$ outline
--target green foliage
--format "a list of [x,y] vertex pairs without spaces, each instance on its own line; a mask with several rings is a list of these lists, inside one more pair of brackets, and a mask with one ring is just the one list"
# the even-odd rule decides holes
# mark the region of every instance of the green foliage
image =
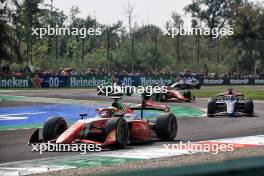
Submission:
[[[107,70],[107,61],[109,58],[111,71],[131,71],[132,55],[134,63],[134,71],[154,72],[152,71],[180,72],[188,69],[195,72],[213,72],[234,74],[234,72],[245,73],[253,73],[255,65],[259,73],[263,72],[264,68],[264,11],[261,4],[253,3],[249,3],[239,0],[221,0],[217,1],[197,0],[187,6],[184,10],[192,15],[192,27],[205,27],[214,28],[233,27],[234,31],[234,35],[230,37],[223,36],[217,39],[203,36],[179,36],[172,38],[168,36],[164,36],[161,29],[154,25],[143,25],[133,29],[133,55],[132,52],[132,38],[121,21],[119,21],[109,26],[100,23],[95,19],[89,16],[85,19],[78,17],[79,8],[75,6],[71,8],[70,16],[68,17],[61,11],[48,5],[40,6],[41,0],[25,0],[21,1],[15,0],[10,1],[6,0],[1,0],[0,3],[5,8],[0,9],[0,59],[1,64],[9,63],[13,64],[12,68],[17,69],[17,65],[25,65],[31,63],[34,67],[51,71],[64,67],[69,67],[77,69],[78,71],[99,70]],[[36,36],[31,35],[31,27],[47,27],[48,25],[52,26],[85,28],[98,27],[104,28],[101,36],[87,36],[84,40],[77,36],[45,36],[41,39]],[[173,11],[171,17],[166,23],[166,27],[179,27],[184,25],[181,16]],[[239,70],[236,68],[239,64]]]
[[19,72],[20,71],[23,69],[23,65],[14,63],[10,65],[10,68],[11,70]]

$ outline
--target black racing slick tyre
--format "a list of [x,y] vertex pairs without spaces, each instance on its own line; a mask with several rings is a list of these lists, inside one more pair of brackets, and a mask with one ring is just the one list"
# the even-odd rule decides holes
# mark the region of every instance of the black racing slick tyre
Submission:
[[120,117],[112,117],[106,122],[105,129],[105,134],[107,135],[114,129],[116,129],[116,143],[109,147],[118,148],[123,148],[128,144],[129,136],[129,129],[127,121],[124,118]]
[[196,90],[197,89],[201,89],[201,84],[199,83],[195,85]]
[[134,93],[130,92],[127,92],[126,95],[128,96],[130,96]]
[[156,101],[161,102],[162,100],[162,96],[163,98],[162,93],[156,93],[154,94],[153,95],[153,100]]
[[186,90],[183,92],[184,97],[188,99],[189,100],[191,100],[192,97],[191,92],[192,91]]
[[133,95],[133,91],[131,87],[127,87],[126,90],[126,95],[129,96]]
[[[151,95],[150,93],[145,92],[141,94],[141,95],[142,100],[145,100],[146,101],[151,99],[153,97],[151,96],[156,96],[156,94]],[[154,98],[154,100],[155,100],[155,99]]]
[[44,124],[42,132],[43,137],[43,141],[46,142],[47,142],[51,140],[55,139],[64,132],[67,128],[67,124],[64,118],[60,117],[49,117]]
[[176,118],[174,114],[170,113],[164,113],[157,117],[155,128],[156,133],[157,137],[163,140],[169,141],[173,141],[176,137],[178,129],[177,119]]
[[245,112],[248,116],[253,117],[254,115],[254,105],[252,100],[249,99],[245,101]]
[[210,98],[208,101],[207,113],[208,117],[213,117],[216,112],[216,107],[217,109],[216,103],[216,99],[214,98]]

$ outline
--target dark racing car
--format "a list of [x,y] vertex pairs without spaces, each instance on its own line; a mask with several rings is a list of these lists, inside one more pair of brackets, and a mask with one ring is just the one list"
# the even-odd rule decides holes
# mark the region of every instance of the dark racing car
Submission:
[[[43,127],[42,132],[43,139],[39,139],[39,129],[36,130],[30,138],[29,143],[47,143],[47,142],[59,144],[84,143],[85,144],[101,144],[102,147],[124,147],[129,144],[138,143],[143,143],[152,141],[153,135],[162,140],[171,141],[175,139],[177,132],[177,122],[176,117],[167,111],[169,110],[162,105],[154,105],[143,100],[142,103],[141,108],[137,105],[129,107],[119,101],[120,98],[114,97],[114,101],[111,107],[97,109],[97,116],[93,118],[84,118],[85,114],[80,115],[82,118],[70,126],[68,126],[64,118],[60,117],[52,117],[48,118]],[[155,120],[147,120],[143,119],[143,110],[148,108],[166,111],[157,116]],[[134,110],[139,108],[141,109],[141,116],[139,117],[133,113]]]
[[199,89],[201,88],[201,84],[200,81],[194,78],[192,79],[181,79],[180,81],[170,84],[171,87],[178,90],[195,89]]
[[247,98],[245,98],[243,94],[234,92],[232,89],[230,89],[226,92],[218,94],[215,98],[210,98],[208,102],[207,113],[208,116],[211,117],[218,114],[226,114],[229,116],[234,116],[237,114],[245,114],[248,116],[254,116],[254,105],[252,100]]

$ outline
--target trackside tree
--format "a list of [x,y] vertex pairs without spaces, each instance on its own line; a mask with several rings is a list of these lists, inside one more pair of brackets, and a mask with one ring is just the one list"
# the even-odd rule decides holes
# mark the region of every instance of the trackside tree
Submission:
[[[85,18],[79,18],[79,8],[75,6],[71,8],[71,14],[68,16],[57,7],[53,7],[51,3],[45,4],[44,1],[38,0],[28,1],[30,0],[0,0],[0,66],[9,65],[13,71],[19,71],[27,65],[32,65],[34,69],[45,70],[52,72],[57,72],[59,68],[70,67],[75,69],[80,73],[88,73],[105,74],[112,71],[123,72],[161,72],[174,73],[183,71],[188,69],[195,72],[210,73],[214,72],[219,75],[226,74],[230,75],[251,74],[263,74],[264,70],[264,13],[263,4],[253,1],[231,0],[212,1],[204,0],[194,0],[183,9],[184,11],[192,16],[192,25],[197,27],[206,28],[227,28],[232,27],[234,34],[231,36],[221,36],[217,38],[202,35],[196,36],[178,36],[174,38],[162,35],[163,28],[167,26],[179,27],[187,24],[177,12],[167,12],[173,14],[168,24],[165,20],[163,26],[156,26],[152,24],[147,24],[137,23],[135,16],[136,6],[130,5],[126,14],[126,21],[118,21],[110,25],[103,24],[92,16],[88,16]],[[69,28],[98,28],[102,28],[102,34],[97,36],[91,36],[87,35],[86,38],[71,35],[49,36],[45,35],[40,40],[39,36],[31,35],[32,31],[31,28],[38,28],[47,27],[48,25]]]

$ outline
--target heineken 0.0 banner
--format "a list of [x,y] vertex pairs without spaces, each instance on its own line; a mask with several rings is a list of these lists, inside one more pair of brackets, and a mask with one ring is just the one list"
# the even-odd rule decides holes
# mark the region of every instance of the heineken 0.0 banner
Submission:
[[[111,82],[111,77],[107,76],[94,76],[90,75],[68,76],[55,76],[47,75],[45,76],[0,76],[0,88],[77,88],[82,87],[93,88],[99,85],[104,83]],[[119,85],[134,86],[146,86],[157,85],[162,86],[160,85],[168,84],[173,82],[174,78],[169,76],[136,76],[120,75],[116,75],[116,79]],[[242,79],[228,78],[199,78],[201,85],[264,85],[264,79],[260,78],[254,79],[256,78],[246,78]]]
[[81,87],[95,87],[99,85],[109,81],[110,78],[106,76],[51,76],[47,75],[42,77],[37,76],[33,77],[27,76],[8,76],[0,77],[0,88],[52,88]]
[[157,85],[161,86],[165,84],[171,83],[172,81],[172,77],[168,76],[140,76],[136,75],[130,76],[131,75],[126,75],[118,74],[120,75],[115,75],[116,80],[117,78],[117,83],[118,85],[133,86],[146,86]]
[[128,75],[119,74],[115,75],[116,80],[118,85],[131,86],[140,86],[140,76],[134,75],[132,76]]
[[156,85],[160,86],[171,83],[173,79],[171,78],[173,77],[167,76],[161,76],[163,77],[157,76],[150,76],[144,77],[145,76],[141,77],[141,85],[143,86],[147,86]]
[[40,85],[43,88],[57,88],[68,87],[68,77],[66,76],[44,76],[39,78],[41,82]]
[[23,76],[23,77],[7,76],[0,76],[0,88],[30,88],[30,87],[32,88],[34,83],[34,79],[33,79],[30,77]]
[[111,77],[103,76],[70,76],[68,81],[68,87],[96,87],[107,82],[109,82],[110,78]]

